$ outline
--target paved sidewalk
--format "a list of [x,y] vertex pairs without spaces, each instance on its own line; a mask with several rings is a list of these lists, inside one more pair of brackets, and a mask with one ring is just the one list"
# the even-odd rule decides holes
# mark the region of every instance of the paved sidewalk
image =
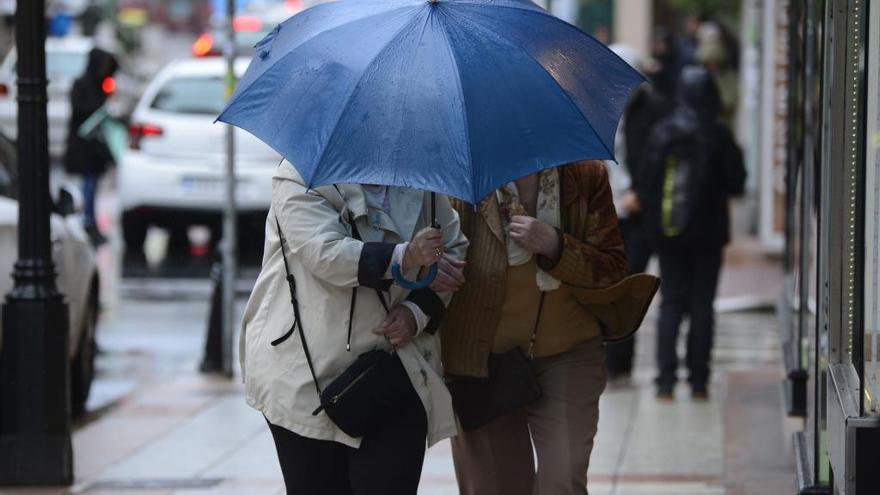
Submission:
[[[653,347],[651,325],[646,326],[639,340],[639,367],[632,387],[607,390],[602,399],[600,427],[590,473],[591,494],[652,495],[793,494],[791,465],[784,444],[777,342],[770,313],[739,313],[720,316],[711,401],[700,403],[691,401],[683,385],[674,403],[658,403],[653,396],[650,352]],[[282,494],[283,490],[271,440],[261,416],[244,405],[240,384],[194,374],[152,385],[117,404],[111,411],[80,427],[74,435],[76,485],[69,490],[0,490],[3,494],[58,494],[62,493],[183,495]],[[457,494],[447,441],[428,451],[420,495]]]
[[[637,370],[631,386],[609,389],[602,397],[600,427],[590,471],[591,495],[787,495],[795,492],[780,394],[780,381],[783,375],[774,314],[766,311],[719,314],[710,401],[693,402],[682,384],[673,403],[658,403],[651,382],[653,375],[654,325],[652,313],[638,336]],[[76,485],[68,489],[0,490],[0,494],[52,494],[73,493],[139,495],[210,495],[283,494],[283,488],[271,439],[262,417],[244,404],[241,384],[190,372],[150,382],[78,427],[74,435]],[[457,494],[448,441],[428,451],[419,495]],[[726,285],[721,294],[749,294],[749,282],[766,288],[766,282],[743,275],[740,270],[755,272],[753,264],[733,262],[725,275]]]

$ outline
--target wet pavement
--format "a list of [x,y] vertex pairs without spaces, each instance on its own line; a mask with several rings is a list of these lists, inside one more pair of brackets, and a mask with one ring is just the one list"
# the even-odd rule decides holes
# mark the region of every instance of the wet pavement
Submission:
[[[244,404],[240,383],[195,373],[202,339],[198,324],[204,305],[191,301],[128,302],[118,324],[108,324],[102,333],[98,396],[117,386],[129,390],[79,425],[74,435],[76,485],[70,490],[4,491],[0,493],[36,493],[281,494],[283,490],[271,439],[261,416]],[[728,313],[720,316],[710,401],[693,402],[682,385],[673,403],[659,403],[653,398],[651,355],[653,344],[650,324],[639,335],[638,368],[631,386],[609,389],[602,397],[600,426],[590,472],[591,494],[714,494],[792,494],[792,470],[786,446],[779,382],[782,375],[772,313]],[[457,494],[448,442],[444,442],[428,451],[420,494]],[[148,314],[168,315],[160,319],[150,318],[150,327],[123,322],[128,318],[139,319]]]

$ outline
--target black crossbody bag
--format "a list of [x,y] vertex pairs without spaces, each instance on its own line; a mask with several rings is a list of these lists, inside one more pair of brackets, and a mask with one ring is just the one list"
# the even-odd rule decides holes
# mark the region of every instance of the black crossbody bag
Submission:
[[544,395],[536,376],[532,361],[532,354],[546,294],[542,291],[533,331],[531,335],[528,353],[518,346],[504,353],[491,353],[488,360],[489,376],[485,379],[461,377],[447,377],[447,386],[452,396],[453,404],[461,426],[466,431],[473,431],[496,419],[538,400]]
[[[355,438],[362,437],[378,430],[398,415],[409,394],[413,393],[412,385],[397,353],[376,349],[361,354],[345,371],[322,390],[316,376],[310,351],[305,338],[296,292],[296,282],[290,271],[284,250],[286,242],[276,215],[276,225],[280,239],[282,255],[294,313],[294,320],[289,330],[270,345],[277,346],[289,338],[298,326],[301,343],[320,403],[312,413],[313,417],[323,412],[346,434]],[[351,333],[357,296],[357,286],[352,290],[346,350],[350,352]],[[388,306],[380,289],[374,289],[382,305],[388,312]],[[349,217],[354,239],[361,240],[353,219]]]

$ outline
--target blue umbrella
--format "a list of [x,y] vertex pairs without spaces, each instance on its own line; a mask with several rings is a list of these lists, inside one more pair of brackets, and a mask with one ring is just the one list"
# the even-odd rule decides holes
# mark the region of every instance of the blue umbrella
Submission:
[[615,130],[630,93],[645,80],[640,74],[596,40],[526,0],[345,0],[312,7],[286,20],[256,46],[256,54],[219,120],[247,130],[275,149],[298,169],[308,187],[339,183],[385,184],[443,193],[474,204],[505,183],[548,168],[583,159],[613,159]]
[[274,148],[298,169],[309,187],[338,183],[364,183],[394,185],[441,192],[474,204],[502,184],[547,168],[582,159],[613,159],[613,142],[618,121],[631,91],[644,81],[643,77],[599,42],[526,0],[352,0],[318,5],[287,20],[257,45],[255,56],[219,120],[247,130]]

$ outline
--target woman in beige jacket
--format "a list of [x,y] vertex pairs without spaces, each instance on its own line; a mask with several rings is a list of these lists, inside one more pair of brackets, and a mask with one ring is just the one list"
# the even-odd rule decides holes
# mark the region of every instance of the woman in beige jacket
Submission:
[[[431,229],[430,194],[398,187],[343,185],[307,189],[295,168],[285,161],[274,176],[271,208],[267,222],[263,266],[245,311],[239,347],[248,403],[266,417],[274,437],[288,493],[319,494],[413,494],[417,490],[426,443],[432,444],[457,433],[450,397],[441,377],[439,336],[436,331],[450,296],[428,288],[411,292],[391,283],[388,267],[394,258],[410,272],[436,261],[444,252],[455,259],[464,258],[467,242],[459,227],[458,216],[443,196],[437,197],[437,216],[443,230]],[[410,405],[378,433],[355,439],[342,432],[325,414],[312,415],[320,403],[299,337],[291,337],[276,346],[270,344],[288,331],[294,318],[282,255],[286,257],[294,277],[303,322],[296,330],[304,332],[319,383],[323,386],[334,380],[362,353],[375,349],[390,349],[394,345],[413,386]],[[350,351],[346,346],[352,288],[359,287],[352,325]],[[374,288],[382,289],[391,309],[387,316]],[[363,241],[354,239],[349,219],[353,217]],[[282,248],[277,228],[279,224],[285,240]]]

